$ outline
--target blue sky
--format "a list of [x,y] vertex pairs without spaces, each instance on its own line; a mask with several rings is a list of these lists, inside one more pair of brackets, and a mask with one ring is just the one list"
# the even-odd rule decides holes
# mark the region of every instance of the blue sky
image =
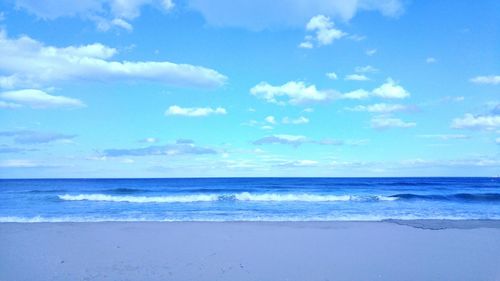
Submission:
[[0,178],[58,177],[180,177],[233,176],[495,176],[500,174],[500,2],[480,1],[314,0],[258,1],[202,0],[83,0],[78,2],[59,0],[11,0],[0,3]]

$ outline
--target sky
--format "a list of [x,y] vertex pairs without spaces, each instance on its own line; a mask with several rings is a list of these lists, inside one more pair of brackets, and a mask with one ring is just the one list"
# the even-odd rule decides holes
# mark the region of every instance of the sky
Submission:
[[321,176],[328,177],[451,176],[496,176],[500,174],[500,1],[300,0],[266,1],[218,0],[7,0],[0,2],[0,178],[243,177]]

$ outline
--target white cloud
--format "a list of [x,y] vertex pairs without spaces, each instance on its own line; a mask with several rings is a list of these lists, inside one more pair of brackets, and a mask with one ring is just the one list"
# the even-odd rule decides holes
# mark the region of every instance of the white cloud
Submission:
[[273,165],[275,166],[284,167],[310,167],[315,166],[319,164],[319,162],[314,160],[291,160],[289,161],[282,161],[277,164]]
[[22,107],[21,106],[20,104],[13,103],[2,101],[0,99],[0,108],[10,109]]
[[275,117],[273,116],[267,116],[265,119],[265,121],[269,123],[274,125],[275,124],[277,123]]
[[347,37],[347,38],[354,41],[358,41],[356,42],[362,41],[366,39],[366,36],[359,35],[353,34],[352,34]]
[[153,137],[150,137],[143,139],[138,142],[147,143],[156,143],[160,140],[157,138]]
[[[315,39],[318,45],[329,45],[335,40],[340,39],[347,34],[342,31],[335,28],[334,23],[330,19],[330,18],[324,15],[316,15],[310,19],[305,28],[309,31],[315,32]],[[308,43],[307,42],[311,43],[309,40],[300,44]]]
[[297,46],[300,48],[310,49],[313,48],[313,44],[311,42],[305,41],[303,42],[302,42]]
[[333,80],[337,80],[338,78],[337,74],[334,72],[328,72],[330,73],[326,73],[326,75],[329,79]]
[[394,112],[405,111],[409,109],[408,106],[403,105],[399,104],[395,104],[377,103],[379,104],[365,105],[359,105],[351,108],[347,108],[348,110],[353,111],[358,111],[376,113],[389,113]]
[[495,143],[500,145],[500,137],[499,137],[495,139]]
[[114,25],[129,30],[133,27],[123,19],[131,20],[139,16],[142,7],[148,5],[163,11],[169,11],[174,7],[174,3],[170,0],[82,0],[76,1],[62,0],[15,0],[16,8],[25,10],[41,19],[50,20],[62,17],[79,17],[86,20],[94,21],[99,29],[103,31],[108,30],[110,26]]
[[410,93],[403,88],[390,78],[388,78],[386,83],[385,83],[379,87],[373,90],[373,95],[383,98],[400,99],[402,99],[410,96]]
[[37,145],[42,144],[55,142],[64,143],[73,143],[73,139],[77,136],[75,135],[70,135],[58,133],[50,132],[45,132],[26,130],[18,130],[16,131],[0,131],[0,137],[4,137],[11,138],[15,143],[22,144],[33,144]]
[[375,55],[377,51],[377,49],[368,49],[370,50],[366,50],[365,53],[366,55],[371,56]]
[[426,59],[426,63],[431,64],[436,62],[437,60],[433,57],[429,57],[427,58]]
[[19,159],[7,159],[9,160],[4,160],[0,162],[0,167],[5,168],[31,168],[40,167],[41,165],[31,160]]
[[223,115],[227,114],[227,110],[221,107],[213,108],[208,107],[188,108],[183,108],[179,106],[175,105],[174,105],[172,106],[171,106],[166,110],[165,115],[187,116],[190,117],[201,117],[211,115]]
[[463,96],[446,96],[442,98],[438,101],[441,103],[460,102],[461,102],[465,100],[465,97]]
[[275,135],[267,136],[254,141],[253,143],[254,145],[277,144],[283,144],[290,145],[296,147],[303,144],[329,145],[333,145],[335,146],[344,144],[344,142],[340,140],[332,139],[324,139],[318,140],[310,139],[304,136],[300,135],[275,134]]
[[287,98],[288,103],[295,105],[313,102],[320,102],[330,100],[333,93],[328,91],[319,91],[315,85],[307,85],[303,82],[290,81],[280,86],[273,86],[266,82],[262,82],[250,89],[251,94],[270,103],[282,104],[286,103],[282,100],[280,102],[279,97]]
[[421,138],[434,139],[444,140],[457,139],[468,139],[469,137],[469,136],[461,134],[428,134],[426,135],[419,135],[417,136]]
[[469,80],[472,82],[478,84],[490,84],[495,85],[500,84],[500,75],[491,75],[487,76],[478,76],[471,79]]
[[378,11],[384,15],[394,17],[399,15],[404,11],[403,3],[398,0],[380,0],[376,1],[370,0],[295,0],[278,1],[258,0],[249,1],[244,0],[188,0],[188,7],[201,13],[209,25],[222,27],[223,26],[246,28],[252,30],[260,30],[269,28],[290,27],[298,27],[302,26],[312,17],[320,14],[343,21],[347,21],[354,17],[358,11],[364,10],[369,11]]
[[366,81],[370,80],[367,76],[360,74],[349,74],[351,75],[346,75],[344,79],[346,80],[357,81]]
[[367,91],[362,89],[358,89],[344,94],[342,96],[343,99],[353,99],[357,100],[369,98],[371,94],[371,93]]
[[122,19],[116,18],[117,19],[113,19],[111,22],[112,25],[120,27],[129,31],[132,31],[133,29],[132,25],[126,21]]
[[305,143],[310,141],[304,136],[298,135],[290,135],[283,134],[279,135],[275,135],[266,137],[264,137],[253,142],[253,144],[257,145],[268,144],[286,144],[294,146],[297,146]]
[[285,124],[293,124],[297,125],[300,124],[304,124],[309,123],[310,120],[307,118],[303,116],[300,116],[300,117],[293,119],[288,117],[284,117],[282,120],[282,123]]
[[476,116],[468,113],[461,118],[457,118],[453,119],[451,127],[458,129],[467,129],[488,130],[494,130],[500,128],[500,115],[480,115]]
[[0,98],[14,103],[9,103],[3,102],[13,107],[18,107],[22,105],[37,109],[53,108],[74,107],[83,107],[86,105],[81,101],[77,99],[61,96],[57,96],[48,94],[43,91],[35,89],[25,89],[21,90],[11,91],[4,92],[0,94]]
[[172,85],[198,87],[216,87],[225,83],[226,77],[214,70],[204,67],[186,64],[180,64],[164,61],[115,61],[109,60],[117,53],[116,49],[98,43],[80,46],[57,47],[51,46],[46,46],[42,43],[26,36],[15,39],[8,38],[5,30],[0,30],[0,70],[9,76],[0,77],[0,86],[5,87],[37,87],[44,84],[60,81],[79,80],[90,81],[152,81]]
[[367,66],[361,66],[355,67],[355,72],[360,73],[373,73],[378,72],[378,69],[370,65],[365,65]]
[[279,86],[273,86],[266,82],[262,82],[250,89],[251,94],[268,102],[283,105],[287,103],[294,105],[303,104],[313,102],[324,102],[336,99],[354,99],[356,100],[365,99],[373,96],[376,97],[388,99],[401,99],[410,96],[410,94],[403,87],[399,85],[390,78],[388,78],[387,82],[372,91],[361,89],[356,90],[342,94],[337,91],[330,89],[322,90],[318,90],[315,85],[307,85],[303,82],[291,81]]
[[417,123],[411,122],[406,122],[402,120],[397,118],[393,118],[385,116],[378,116],[371,119],[371,127],[376,129],[397,128],[408,128],[415,127]]

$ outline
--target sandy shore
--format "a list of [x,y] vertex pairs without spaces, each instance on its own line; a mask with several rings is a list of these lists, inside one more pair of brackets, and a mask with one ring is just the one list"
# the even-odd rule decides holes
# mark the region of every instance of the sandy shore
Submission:
[[242,222],[226,223],[195,222],[169,223],[138,222],[130,223],[0,223],[0,281],[31,280],[188,280],[239,280],[272,281],[285,280],[456,280],[500,280],[500,223],[496,221],[466,221],[456,222],[436,221],[388,222],[321,222],[265,223]]

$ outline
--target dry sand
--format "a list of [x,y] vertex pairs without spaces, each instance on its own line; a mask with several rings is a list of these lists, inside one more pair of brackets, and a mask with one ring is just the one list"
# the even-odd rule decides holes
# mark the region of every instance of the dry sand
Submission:
[[261,281],[298,280],[302,281],[327,280],[500,280],[500,230],[498,221],[463,221],[459,222],[435,221],[393,221],[389,222],[229,222],[225,223],[207,222],[181,222],[177,223],[145,222],[65,223],[0,223],[0,281],[35,280],[177,280],[237,281],[250,280]]

